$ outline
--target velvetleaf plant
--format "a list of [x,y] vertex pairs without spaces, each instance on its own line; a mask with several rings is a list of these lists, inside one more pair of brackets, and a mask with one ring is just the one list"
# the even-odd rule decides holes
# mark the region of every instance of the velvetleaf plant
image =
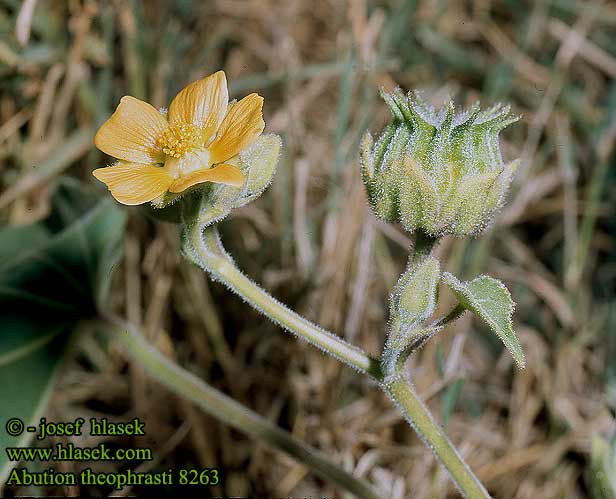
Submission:
[[[378,359],[293,312],[242,273],[224,247],[216,227],[232,210],[257,198],[267,188],[275,172],[282,143],[277,134],[263,135],[262,100],[256,93],[229,103],[225,74],[221,71],[187,86],[173,100],[167,112],[131,97],[123,97],[115,113],[104,123],[94,139],[97,146],[119,162],[94,171],[94,176],[106,184],[117,201],[129,205],[147,205],[152,215],[181,223],[183,254],[277,324],[376,381],[389,396],[448,471],[461,493],[470,499],[490,497],[416,393],[404,369],[406,359],[435,334],[467,310],[477,315],[500,337],[520,367],[524,365],[524,356],[512,326],[513,300],[501,282],[484,275],[464,283],[440,269],[440,263],[430,252],[439,238],[451,234],[459,236],[475,235],[486,229],[496,211],[501,207],[518,162],[503,164],[498,133],[517,118],[509,116],[509,107],[495,106],[481,113],[478,105],[457,115],[452,102],[438,111],[422,102],[418,95],[405,95],[399,90],[382,94],[394,117],[375,142],[367,132],[360,149],[361,170],[371,206],[377,216],[389,222],[399,221],[404,228],[415,233],[415,247],[408,264],[391,295],[389,333],[382,355]],[[437,306],[440,282],[450,287],[459,304],[445,317],[430,322]]]

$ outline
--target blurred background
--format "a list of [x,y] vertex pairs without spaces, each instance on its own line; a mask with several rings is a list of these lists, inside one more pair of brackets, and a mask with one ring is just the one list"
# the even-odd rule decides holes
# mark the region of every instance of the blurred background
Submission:
[[[508,102],[523,119],[504,132],[503,157],[523,159],[508,202],[494,227],[479,239],[446,238],[437,249],[446,269],[465,279],[484,272],[504,280],[518,304],[514,322],[527,356],[527,369],[518,371],[496,338],[466,316],[444,331],[409,362],[415,384],[464,457],[495,497],[523,499],[596,498],[593,469],[602,458],[597,449],[610,444],[616,427],[616,278],[614,144],[616,133],[616,3],[572,0],[417,1],[321,0],[98,1],[0,0],[0,219],[3,225],[27,224],[48,214],[50,185],[61,174],[97,184],[90,171],[111,161],[93,147],[93,133],[126,94],[162,107],[187,83],[224,68],[233,98],[256,91],[265,97],[266,130],[282,135],[285,150],[273,185],[260,200],[234,213],[222,225],[223,240],[243,270],[293,309],[377,356],[384,341],[389,293],[405,265],[412,238],[398,227],[381,224],[368,211],[357,159],[358,141],[367,128],[377,134],[390,117],[378,88],[420,89],[437,106],[451,95],[459,106]],[[161,351],[208,382],[386,490],[389,498],[457,498],[457,493],[430,453],[383,394],[338,362],[289,336],[180,257],[177,227],[147,219],[128,208],[129,226],[112,288],[113,310],[137,325]],[[149,435],[137,445],[150,445],[159,462],[140,467],[220,467],[225,483],[204,495],[283,497],[342,497],[341,492],[286,455],[229,429],[148,379],[139,369],[129,366],[117,348],[85,334],[65,368],[46,415],[48,419],[71,420],[77,417],[144,418]],[[47,494],[110,493],[103,489],[43,489]],[[449,292],[441,290],[443,308],[454,303]],[[98,469],[111,472],[117,464],[103,462]],[[58,469],[69,471],[74,464],[63,463]]]

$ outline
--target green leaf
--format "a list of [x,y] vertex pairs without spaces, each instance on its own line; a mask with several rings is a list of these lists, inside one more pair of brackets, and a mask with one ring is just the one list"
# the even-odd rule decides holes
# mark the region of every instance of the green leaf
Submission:
[[0,239],[9,251],[4,250],[0,262],[0,308],[10,306],[29,314],[34,303],[46,307],[45,313],[63,316],[70,311],[80,318],[92,314],[97,306],[105,301],[112,269],[119,257],[120,241],[124,231],[125,215],[110,198],[94,202],[88,190],[64,180],[56,190],[52,200],[53,211],[46,221],[27,227],[11,228],[0,231]]
[[5,229],[0,229],[0,241],[3,241],[0,245],[0,262],[4,262],[10,257],[15,255],[24,248],[28,248],[35,247],[44,243],[49,237],[49,230],[44,226],[40,224],[31,225]]
[[[19,321],[11,325],[11,338],[0,337],[0,348],[3,353],[0,357],[0,378],[2,382],[0,389],[0,448],[4,451],[0,455],[0,484],[4,484],[11,470],[17,463],[8,461],[4,449],[11,447],[27,446],[33,435],[25,430],[18,436],[11,436],[4,430],[8,419],[17,418],[23,422],[24,428],[36,425],[43,413],[53,390],[64,355],[68,348],[70,334],[68,328],[49,327],[48,331],[43,331],[39,325],[34,326],[25,321]],[[14,336],[22,333],[28,340],[19,346],[15,345]],[[13,348],[7,352],[5,349],[6,343],[12,343]]]
[[451,273],[445,272],[442,276],[443,282],[452,289],[461,306],[479,316],[501,340],[509,351],[520,368],[525,366],[524,354],[518,339],[513,329],[512,317],[515,305],[508,290],[502,282],[489,276],[482,275],[470,281],[461,282]]
[[[6,420],[13,418],[20,418],[25,426],[34,425],[44,409],[77,322],[95,316],[99,307],[104,306],[108,294],[112,270],[119,257],[126,216],[111,199],[100,200],[91,190],[72,180],[67,179],[59,182],[52,197],[50,216],[44,221],[27,226],[0,230],[0,348],[0,447],[26,445],[32,433],[25,432],[18,437],[8,435],[5,430]],[[0,484],[16,463],[7,462],[7,457],[3,452],[0,456]]]

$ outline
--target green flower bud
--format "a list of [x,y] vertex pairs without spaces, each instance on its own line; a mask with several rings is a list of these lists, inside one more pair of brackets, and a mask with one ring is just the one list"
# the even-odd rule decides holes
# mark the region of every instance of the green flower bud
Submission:
[[422,101],[418,93],[406,96],[398,89],[391,93],[381,93],[393,115],[393,119],[375,142],[369,132],[364,136],[360,148],[360,159],[362,174],[371,207],[379,218],[389,222],[398,221],[409,231],[421,230],[432,236],[476,234],[487,227],[493,215],[502,206],[519,160],[504,164],[500,150],[499,131],[520,118],[509,114],[509,106],[496,105],[480,113],[479,103],[456,115],[452,101],[438,111]]
[[282,145],[281,138],[275,134],[260,135],[253,143],[243,150],[235,157],[225,162],[239,167],[246,179],[242,187],[207,182],[197,185],[181,193],[176,194],[167,192],[154,208],[148,204],[139,206],[148,216],[164,221],[176,223],[185,223],[199,215],[200,221],[218,222],[227,216],[232,209],[243,206],[259,197],[269,186],[275,173]]
[[269,134],[260,136],[248,147],[241,152],[238,158],[236,164],[243,172],[247,176],[247,180],[238,199],[237,198],[234,207],[242,206],[252,201],[261,195],[269,186],[273,178],[280,155],[282,144],[280,136],[273,134]]
[[438,300],[438,285],[441,273],[439,261],[435,258],[428,256],[408,268],[401,276],[390,298],[390,314],[389,333],[382,359],[385,372],[391,371],[401,357],[406,359],[406,356],[422,346],[428,339],[439,331],[441,327],[431,327],[424,324],[435,311]]
[[[396,335],[403,333],[407,330],[416,328],[432,315],[436,307],[440,269],[439,261],[433,257],[426,257],[417,264],[411,267],[401,276],[391,297],[392,317],[397,317],[402,325],[402,331],[396,331]],[[392,336],[391,340],[395,343],[398,339]]]

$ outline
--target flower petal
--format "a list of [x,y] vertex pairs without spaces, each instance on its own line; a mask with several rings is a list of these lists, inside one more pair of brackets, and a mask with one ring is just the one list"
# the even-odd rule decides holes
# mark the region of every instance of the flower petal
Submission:
[[151,201],[167,191],[173,179],[165,169],[157,166],[123,162],[116,165],[94,170],[93,175],[99,180],[106,184],[114,198],[121,203],[127,205],[137,205]]
[[97,148],[109,155],[118,159],[138,163],[156,163],[164,161],[164,155],[160,147],[156,145],[156,140],[168,126],[166,119],[150,104],[130,96],[123,96],[116,110],[108,120],[100,127],[95,136],[94,141]]
[[245,178],[241,171],[238,167],[228,164],[220,164],[211,168],[199,170],[187,175],[182,176],[173,182],[169,188],[169,191],[175,193],[181,192],[194,185],[205,182],[212,182],[230,185],[236,187],[240,187],[243,185]]
[[263,131],[265,124],[262,115],[263,98],[254,92],[241,100],[231,107],[221,124],[217,134],[216,138],[208,148],[211,155],[211,160],[213,164],[223,162],[233,157],[252,142]]
[[224,71],[219,71],[211,75],[188,85],[176,95],[170,105],[168,114],[170,123],[194,123],[203,129],[204,144],[213,136],[224,117],[227,111],[228,97],[227,81]]

